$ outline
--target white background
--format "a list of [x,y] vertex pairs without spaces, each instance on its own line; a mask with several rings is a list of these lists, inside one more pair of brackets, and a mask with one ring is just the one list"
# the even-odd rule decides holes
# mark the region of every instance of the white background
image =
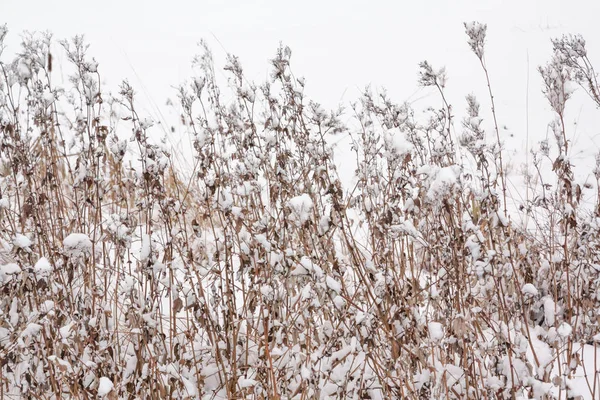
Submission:
[[[441,106],[433,91],[417,88],[418,62],[428,59],[435,68],[446,66],[449,79],[447,90],[457,118],[457,130],[465,106],[464,95],[473,92],[480,96],[483,110],[489,108],[484,77],[477,60],[468,47],[462,22],[476,20],[488,24],[486,58],[497,103],[499,121],[510,159],[515,153],[513,172],[518,169],[527,148],[546,136],[548,123],[552,116],[541,92],[541,81],[536,69],[550,58],[552,47],[549,39],[568,33],[579,33],[586,38],[591,59],[600,67],[600,1],[519,0],[499,1],[476,0],[364,1],[181,1],[152,1],[110,0],[87,2],[69,0],[47,1],[0,0],[0,23],[7,23],[9,30],[7,54],[18,50],[19,34],[24,30],[50,30],[59,39],[83,33],[91,45],[90,52],[99,62],[106,87],[115,90],[121,79],[127,78],[141,94],[146,113],[157,119],[168,113],[167,97],[175,98],[173,87],[191,76],[191,60],[198,51],[197,42],[203,38],[209,42],[216,61],[222,62],[227,52],[240,56],[249,80],[259,83],[268,77],[269,61],[281,41],[293,49],[292,67],[296,75],[307,78],[307,95],[329,108],[351,104],[368,83],[376,90],[385,87],[396,102],[411,101],[416,107]],[[590,161],[600,148],[600,113],[580,90],[568,108],[568,135],[574,144],[573,160],[579,166],[577,178],[583,182],[590,179]]]

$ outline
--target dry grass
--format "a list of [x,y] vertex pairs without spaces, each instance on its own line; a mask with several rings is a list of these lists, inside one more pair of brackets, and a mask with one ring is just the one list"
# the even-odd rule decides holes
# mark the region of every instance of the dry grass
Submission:
[[[5,242],[15,263],[1,258],[0,289],[0,398],[96,398],[101,376],[115,384],[107,398],[255,398],[260,399],[365,398],[440,399],[552,398],[549,389],[564,399],[582,359],[581,343],[594,346],[600,320],[600,208],[580,205],[581,189],[573,180],[564,115],[567,81],[580,82],[600,105],[595,75],[577,37],[556,40],[553,60],[541,70],[548,99],[556,112],[554,145],[543,144],[533,159],[536,171],[551,163],[554,172],[542,179],[551,186],[529,187],[535,193],[519,212],[529,214],[539,229],[532,233],[512,222],[506,206],[506,181],[495,113],[493,139],[489,140],[476,98],[467,96],[467,116],[458,129],[444,94],[445,75],[425,62],[420,65],[420,84],[437,88],[444,107],[429,109],[429,118],[419,122],[410,107],[367,92],[351,107],[359,129],[349,129],[340,122],[341,112],[328,112],[303,96],[304,81],[295,78],[290,67],[291,50],[282,46],[272,61],[272,78],[260,86],[248,83],[237,59],[230,55],[226,68],[234,101],[224,104],[208,48],[195,61],[203,74],[179,89],[183,120],[195,143],[193,172],[180,170],[167,145],[152,139],[153,124],[138,115],[134,91],[125,81],[115,97],[102,91],[99,71],[81,37],[61,45],[73,68],[69,87],[54,87],[49,35],[25,36],[21,52],[13,62],[0,62],[0,241]],[[354,144],[357,187],[344,188],[337,174],[329,137],[350,132]],[[490,80],[484,58],[485,25],[467,25],[469,43]],[[590,395],[597,399],[600,382],[597,370],[585,372]]]

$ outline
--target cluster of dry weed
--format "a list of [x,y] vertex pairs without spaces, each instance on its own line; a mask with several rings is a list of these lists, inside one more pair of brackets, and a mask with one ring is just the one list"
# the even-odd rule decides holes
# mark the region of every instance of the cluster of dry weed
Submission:
[[[73,72],[66,87],[54,85],[50,35],[26,35],[16,59],[0,62],[0,243],[6,253],[0,261],[0,398],[228,398],[483,399],[576,396],[575,381],[597,346],[600,317],[600,207],[581,207],[581,188],[574,182],[563,115],[571,82],[580,83],[600,105],[599,89],[581,37],[557,39],[551,63],[541,69],[545,93],[556,114],[554,144],[542,143],[533,160],[536,172],[551,163],[553,171],[528,188],[535,195],[521,208],[539,228],[532,231],[510,221],[500,138],[484,54],[485,24],[466,24],[469,43],[487,78],[495,132],[487,133],[477,98],[467,96],[467,116],[457,127],[444,93],[446,74],[425,62],[420,65],[419,83],[438,89],[443,107],[429,109],[425,120],[419,120],[410,106],[367,92],[352,106],[357,128],[347,128],[340,120],[343,111],[330,112],[304,97],[304,81],[292,75],[289,49],[281,46],[272,61],[271,79],[259,86],[247,81],[237,57],[227,57],[231,101],[224,101],[216,80],[211,52],[207,49],[194,61],[202,74],[178,90],[183,122],[193,141],[193,170],[180,169],[168,145],[152,135],[158,128],[137,113],[135,93],[126,81],[114,97],[103,90],[97,63],[88,57],[82,37],[60,43]],[[344,187],[338,178],[330,136],[344,133],[352,136],[357,186]],[[598,370],[584,370],[584,394],[595,397],[600,393]],[[0,29],[0,48],[7,31]]]

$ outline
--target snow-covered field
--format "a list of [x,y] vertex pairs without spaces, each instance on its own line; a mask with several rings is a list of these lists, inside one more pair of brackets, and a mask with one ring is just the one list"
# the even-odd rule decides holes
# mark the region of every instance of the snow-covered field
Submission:
[[[23,3],[9,0],[0,7],[9,30],[0,29],[0,398],[419,398],[600,399],[600,146],[600,90],[592,65],[600,65],[596,2],[422,2],[409,5],[306,2],[293,7],[274,2],[217,4],[109,2],[82,8],[80,4]],[[49,29],[56,38],[24,32]],[[87,40],[67,39],[82,32]]]

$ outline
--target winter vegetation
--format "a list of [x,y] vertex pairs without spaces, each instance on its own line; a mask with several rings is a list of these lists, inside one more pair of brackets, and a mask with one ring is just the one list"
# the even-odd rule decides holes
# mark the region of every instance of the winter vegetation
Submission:
[[[7,28],[0,28],[0,399],[168,399],[599,399],[600,391],[600,156],[593,171],[597,180],[582,187],[573,177],[569,127],[563,116],[573,90],[582,90],[600,107],[600,87],[581,36],[566,36],[554,40],[548,63],[540,67],[544,93],[555,114],[549,139],[537,144],[524,173],[523,200],[510,198],[507,168],[485,55],[486,25],[465,23],[466,39],[490,96],[481,100],[466,94],[466,118],[457,121],[445,95],[446,72],[423,61],[418,67],[419,83],[440,93],[425,115],[369,89],[346,110],[327,111],[304,95],[305,82],[291,71],[291,49],[281,45],[270,62],[270,80],[259,84],[247,80],[237,57],[227,56],[227,84],[218,83],[210,49],[204,44],[194,62],[198,75],[178,88],[182,127],[190,138],[189,163],[184,166],[168,144],[168,132],[138,111],[135,89],[125,81],[115,94],[102,87],[101,70],[82,37],[56,42],[49,33],[24,34],[22,46],[14,60],[1,55]],[[352,155],[343,163],[357,175],[352,185],[340,180],[334,159],[336,137],[352,137]],[[63,87],[55,83],[54,51],[65,53],[70,78]],[[491,110],[492,119],[484,119],[482,109]]]

